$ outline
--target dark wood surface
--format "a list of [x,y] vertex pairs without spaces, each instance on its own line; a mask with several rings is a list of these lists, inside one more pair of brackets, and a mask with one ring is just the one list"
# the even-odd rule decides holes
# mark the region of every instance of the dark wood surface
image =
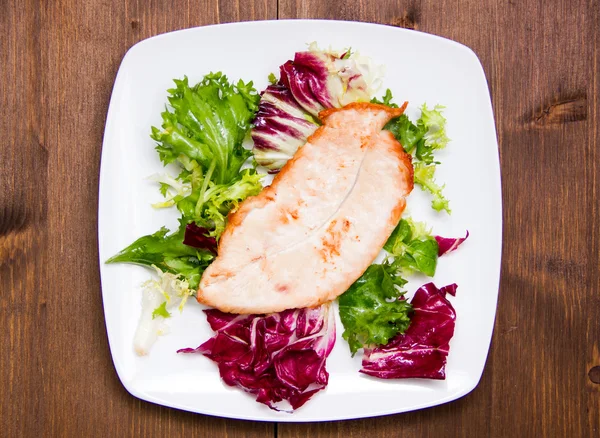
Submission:
[[[455,436],[476,437],[600,437],[600,151],[600,6],[598,0],[466,0],[328,1],[318,0],[196,1],[158,0],[84,1],[1,0],[0,25],[0,436],[76,436],[327,437]],[[96,239],[98,170],[105,116],[116,71],[125,51],[137,41],[163,32],[211,23],[278,18],[323,18],[368,21],[410,28],[451,38],[471,47],[479,55],[489,80],[495,112],[502,163],[504,214],[504,242],[501,287],[492,349],[481,382],[471,394],[455,402],[419,412],[367,420],[314,424],[272,424],[225,420],[168,409],[136,400],[123,389],[112,366],[105,332],[99,280]],[[402,48],[389,46],[390,52],[401,56]]]

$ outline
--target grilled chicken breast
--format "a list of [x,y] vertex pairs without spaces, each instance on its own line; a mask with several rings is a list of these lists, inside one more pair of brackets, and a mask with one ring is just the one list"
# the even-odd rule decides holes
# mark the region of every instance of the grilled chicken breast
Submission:
[[386,106],[367,103],[354,103],[341,108],[322,111],[319,116],[324,125],[318,129],[287,163],[269,186],[258,195],[242,202],[237,211],[230,215],[227,226],[219,242],[218,257],[206,270],[201,280],[197,296],[199,302],[229,313],[270,313],[292,308],[312,307],[334,299],[345,291],[362,274],[375,258],[398,222],[405,207],[405,198],[413,189],[413,170],[410,158],[390,132],[381,130],[389,120],[402,114],[405,107],[393,109]]

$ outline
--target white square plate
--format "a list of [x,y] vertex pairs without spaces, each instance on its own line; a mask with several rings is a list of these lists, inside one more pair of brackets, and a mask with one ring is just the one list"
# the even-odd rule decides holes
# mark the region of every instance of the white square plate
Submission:
[[[464,45],[431,35],[374,24],[327,21],[275,21],[242,23],[203,27],[165,34],[137,43],[124,57],[116,79],[106,123],[100,177],[99,224],[99,254],[106,325],[114,364],[122,383],[131,394],[143,400],[195,412],[232,418],[277,421],[319,421],[357,418],[404,412],[448,402],[469,393],[479,382],[487,356],[495,318],[501,258],[501,192],[498,150],[491,103],[485,75],[477,56]],[[131,345],[141,308],[141,283],[151,276],[146,268],[130,265],[105,265],[105,260],[141,236],[152,233],[164,225],[174,230],[178,213],[174,210],[154,210],[150,204],[159,200],[157,186],[145,178],[163,169],[150,136],[150,125],[159,126],[172,79],[187,75],[193,84],[211,71],[222,71],[232,79],[253,80],[258,91],[266,88],[268,75],[314,40],[322,47],[351,48],[387,67],[383,89],[390,88],[397,102],[410,101],[408,114],[413,120],[421,103],[445,105],[450,145],[439,154],[438,182],[446,183],[445,194],[451,201],[452,215],[434,213],[429,206],[430,198],[417,188],[410,197],[407,210],[415,219],[427,221],[438,235],[461,237],[468,228],[471,236],[459,250],[440,259],[434,281],[439,287],[455,281],[459,286],[457,297],[451,299],[458,315],[447,364],[447,380],[439,381],[414,379],[393,381],[378,380],[358,373],[361,354],[352,359],[338,319],[336,345],[328,360],[329,386],[293,414],[272,411],[244,392],[223,385],[215,364],[201,355],[176,355],[177,348],[197,346],[213,335],[198,304],[190,303],[182,314],[168,320],[172,333],[159,339],[147,357],[137,357]],[[411,291],[428,280],[419,277],[407,285]]]

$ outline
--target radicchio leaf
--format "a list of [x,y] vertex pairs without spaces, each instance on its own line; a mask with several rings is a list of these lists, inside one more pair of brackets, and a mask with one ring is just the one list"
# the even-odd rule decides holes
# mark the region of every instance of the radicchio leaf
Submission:
[[207,228],[199,227],[193,222],[186,225],[183,243],[186,245],[196,248],[209,250],[215,254],[217,254],[217,242],[215,238],[208,235],[210,232]]
[[447,294],[445,293],[452,295],[450,296],[455,296],[458,287],[456,283],[454,283],[440,288],[440,292]]
[[269,315],[239,315],[227,314],[215,309],[205,310],[209,324],[217,334],[197,348],[178,349],[178,353],[200,353],[215,361],[218,365],[220,374],[225,383],[256,395],[256,400],[275,410],[285,410],[286,401],[294,410],[300,407],[313,395],[327,386],[329,375],[325,368],[326,360],[335,342],[335,314],[328,303],[317,308],[293,309]]
[[449,348],[449,342],[454,332],[456,313],[450,302],[445,297],[446,292],[454,295],[456,288],[455,284],[443,287],[439,289],[432,283],[428,283],[417,290],[411,302],[414,311],[410,325],[404,334],[397,335],[386,345],[370,349],[365,349],[361,372],[375,377],[386,379],[401,378],[416,378],[445,379],[445,366]]
[[268,87],[262,94],[260,106],[253,123],[252,138],[254,142],[254,153],[257,160],[260,164],[269,169],[279,169],[293,156],[297,149],[305,143],[307,138],[319,126],[304,111],[295,100],[287,87],[281,84],[276,84]]
[[316,117],[321,110],[333,107],[334,103],[327,88],[328,69],[325,63],[317,53],[309,52],[297,52],[294,61],[288,61],[280,67],[281,82],[289,89],[297,102],[309,113]]
[[447,238],[439,236],[434,236],[438,244],[438,257],[455,250],[470,236],[468,230],[464,238]]
[[296,53],[293,61],[289,60],[280,67],[280,78],[277,84],[271,85],[262,93],[258,112],[253,122],[252,137],[254,141],[254,155],[257,162],[272,172],[277,172],[294,154],[299,147],[306,143],[308,137],[318,126],[316,119],[320,111],[327,108],[340,107],[355,101],[369,101],[381,82],[382,68],[373,65],[369,59],[346,51],[324,51],[312,44],[307,51]]

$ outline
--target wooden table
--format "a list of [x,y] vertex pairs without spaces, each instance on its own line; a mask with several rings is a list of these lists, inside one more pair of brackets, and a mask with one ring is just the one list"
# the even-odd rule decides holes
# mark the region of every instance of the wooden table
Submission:
[[[0,15],[0,167],[0,436],[73,436],[326,437],[456,436],[475,437],[600,437],[600,127],[600,6],[597,0],[437,0],[336,1],[312,0],[203,1],[3,0]],[[448,37],[470,46],[481,58],[491,87],[501,153],[504,209],[504,244],[501,288],[493,343],[482,380],[473,393],[453,403],[413,413],[367,420],[317,424],[273,424],[224,420],[160,407],[132,398],[119,383],[109,355],[102,308],[96,242],[99,161],[106,111],[117,68],[127,49],[140,40],[167,31],[215,23],[279,18],[322,18],[369,21],[414,29]],[[402,57],[402,47],[389,47],[389,51]],[[407,64],[406,68],[419,68],[418,62]]]

